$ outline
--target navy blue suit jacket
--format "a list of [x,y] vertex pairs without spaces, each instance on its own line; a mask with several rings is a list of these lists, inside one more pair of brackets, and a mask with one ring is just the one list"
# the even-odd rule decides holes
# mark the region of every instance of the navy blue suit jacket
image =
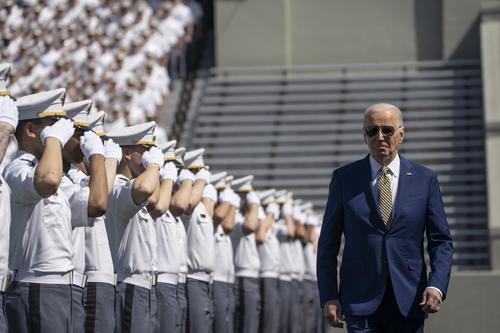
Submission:
[[[365,316],[374,313],[382,300],[389,275],[391,279],[396,299],[402,314],[408,317],[426,317],[419,305],[423,292],[427,286],[439,287],[445,299],[451,270],[453,249],[451,237],[443,206],[436,173],[430,169],[400,157],[400,173],[397,194],[394,204],[392,226],[388,231],[382,220],[370,185],[371,177],[369,155],[363,159],[339,168],[333,172],[331,184],[318,246],[317,261],[318,284],[321,304],[339,298],[345,314]],[[340,273],[340,285],[337,289],[337,257],[341,243],[342,233],[344,237],[344,247]],[[430,259],[430,272],[427,276],[427,269],[424,259],[424,232],[427,237],[427,249]]]

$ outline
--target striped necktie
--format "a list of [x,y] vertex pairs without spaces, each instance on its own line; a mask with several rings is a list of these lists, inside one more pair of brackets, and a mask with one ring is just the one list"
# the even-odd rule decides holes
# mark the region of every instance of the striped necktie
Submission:
[[392,196],[391,183],[389,175],[388,176],[389,168],[385,166],[381,168],[377,181],[378,195],[378,204],[381,216],[384,223],[387,229],[389,229],[391,225],[392,219]]

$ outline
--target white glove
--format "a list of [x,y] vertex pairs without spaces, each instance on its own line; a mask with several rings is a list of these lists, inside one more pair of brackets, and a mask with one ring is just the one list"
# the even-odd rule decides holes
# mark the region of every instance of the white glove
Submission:
[[211,200],[215,203],[217,202],[217,191],[213,185],[211,184],[209,184],[205,186],[202,194],[202,198],[207,198]]
[[121,162],[122,156],[122,148],[111,139],[109,139],[104,142],[105,158],[112,158],[116,159],[118,164]]
[[174,163],[172,162],[168,162],[161,168],[160,173],[160,177],[161,181],[167,180],[171,180],[175,183],[177,179],[177,169]]
[[210,171],[206,169],[201,169],[201,170],[197,172],[195,176],[195,180],[204,180],[208,185],[211,175]]
[[318,218],[313,214],[309,214],[306,219],[305,223],[306,225],[315,226],[318,224]]
[[240,205],[241,200],[239,196],[235,192],[231,190],[231,191],[229,194],[229,198],[228,202],[237,209],[241,206]]
[[53,137],[60,141],[62,147],[65,145],[73,135],[75,130],[73,123],[70,119],[63,119],[58,120],[57,122],[50,126],[46,126],[42,131],[40,137],[42,144],[45,144],[45,140],[49,137]]
[[293,210],[292,205],[291,203],[287,201],[282,207],[282,211],[281,211],[283,216],[287,215],[292,216]]
[[16,104],[13,99],[9,96],[0,96],[0,122],[5,122],[11,125],[14,129],[15,130],[17,126],[18,122],[18,109]]
[[279,219],[280,211],[280,210],[279,206],[275,203],[270,203],[266,208],[266,213],[270,213],[272,214],[275,221]]
[[300,208],[300,206],[296,205],[297,206],[293,206],[292,216],[294,220],[298,220],[301,221],[302,217],[302,212]]
[[86,159],[90,161],[91,156],[96,155],[100,155],[105,156],[105,151],[104,146],[99,136],[97,136],[94,132],[90,131],[86,131],[83,136],[80,137],[80,146],[83,153]]
[[164,162],[164,156],[162,152],[159,148],[155,147],[151,147],[148,151],[144,152],[142,156],[142,165],[146,168],[151,164],[155,164],[160,168],[163,166]]
[[266,218],[266,215],[263,208],[260,206],[259,205],[258,212],[258,220],[262,220]]
[[73,168],[68,171],[68,175],[74,184],[82,185],[82,181],[83,182],[87,180],[87,175],[80,170],[75,168]]
[[254,204],[260,205],[260,200],[258,196],[255,191],[251,191],[246,194],[246,199],[248,206]]
[[179,184],[187,180],[194,182],[195,181],[195,177],[193,173],[190,171],[186,169],[182,169],[177,179],[177,183]]

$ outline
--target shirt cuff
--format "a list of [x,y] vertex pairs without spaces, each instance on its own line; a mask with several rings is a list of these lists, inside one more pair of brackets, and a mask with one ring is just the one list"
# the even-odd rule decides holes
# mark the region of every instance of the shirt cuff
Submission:
[[433,289],[437,290],[439,293],[441,297],[441,299],[443,298],[443,294],[439,288],[431,286],[428,286],[426,289],[430,288]]

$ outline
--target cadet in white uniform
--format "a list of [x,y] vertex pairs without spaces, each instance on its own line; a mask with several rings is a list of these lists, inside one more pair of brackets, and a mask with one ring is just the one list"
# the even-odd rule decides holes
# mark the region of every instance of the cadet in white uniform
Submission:
[[258,332],[261,303],[259,284],[259,277],[260,263],[255,236],[255,232],[258,227],[260,201],[257,195],[253,190],[251,183],[253,177],[252,175],[234,180],[232,184],[235,192],[240,196],[242,203],[239,211],[236,216],[236,223],[235,228],[231,235],[235,251],[235,268],[237,280],[237,284],[235,290],[236,306],[235,321],[235,331],[247,333]]
[[213,332],[224,332],[228,333],[234,331],[234,321],[235,305],[234,288],[235,274],[233,250],[230,235],[234,228],[235,224],[236,211],[239,209],[241,199],[230,187],[232,176],[226,177],[226,171],[213,175],[211,181],[219,192],[219,203],[216,208],[214,214],[214,222],[216,227],[215,236],[215,268],[213,280],[213,291],[214,317]]
[[71,330],[71,287],[73,266],[72,261],[71,227],[73,219],[87,220],[87,211],[82,208],[80,217],[72,214],[69,203],[69,199],[61,189],[63,175],[62,148],[75,132],[71,120],[55,118],[65,116],[62,106],[65,94],[65,88],[22,97],[17,100],[20,121],[15,133],[19,146],[17,157],[5,169],[4,176],[11,190],[11,206],[12,216],[9,266],[14,272],[14,282],[7,292],[6,309],[10,332],[66,332]]
[[[5,292],[10,278],[10,274],[8,265],[9,243],[9,233],[11,220],[10,195],[10,190],[7,184],[0,174],[0,210],[1,214],[0,223],[0,311],[0,332],[7,332],[7,319],[5,313]],[[10,140],[10,135],[14,133],[18,123],[18,112],[17,107],[9,92],[6,88],[6,82],[10,69],[10,64],[5,63],[0,65],[0,163],[2,162]]]
[[273,332],[277,333],[279,329],[280,308],[279,297],[280,254],[280,245],[276,235],[275,222],[279,219],[280,213],[279,206],[275,203],[276,199],[274,196],[275,189],[272,189],[258,193],[261,204],[266,213],[264,219],[259,222],[259,227],[256,234],[256,238],[261,265],[260,268],[260,287],[262,302],[262,306],[260,320],[260,332]]
[[301,332],[305,331],[303,326],[304,322],[302,316],[304,312],[304,305],[303,301],[304,297],[303,292],[303,281],[305,270],[305,265],[302,242],[305,236],[305,231],[303,223],[305,216],[300,205],[301,201],[300,200],[295,203],[293,217],[295,224],[295,236],[292,244],[292,250],[294,262],[292,273],[292,286],[293,294],[292,292],[291,323],[291,332]]
[[316,271],[316,257],[313,243],[315,230],[318,220],[315,214],[311,210],[308,214],[305,221],[306,233],[306,244],[304,247],[305,271],[304,280],[304,304],[305,322],[304,326],[306,332],[316,332],[316,312],[320,309],[319,300],[316,296],[315,290],[317,290]]
[[279,197],[277,201],[281,204],[281,220],[278,221],[277,228],[277,236],[280,243],[280,275],[279,279],[280,305],[280,332],[290,332],[292,317],[291,309],[292,307],[292,295],[293,291],[292,286],[292,273],[295,259],[293,255],[293,238],[295,233],[295,229],[292,215],[291,192],[287,192],[287,198]]
[[[158,315],[159,321],[158,332],[179,332],[180,327],[179,314],[179,303],[177,297],[177,286],[181,263],[182,244],[180,240],[181,236],[177,224],[179,223],[168,208],[170,204],[173,192],[174,185],[178,178],[177,169],[174,163],[175,158],[174,148],[177,141],[173,140],[159,146],[164,155],[165,163],[160,172],[160,195],[156,209],[150,213],[156,219],[155,223],[158,240],[158,261],[157,284],[158,308]],[[161,214],[162,210],[166,212]]]
[[187,168],[195,173],[195,181],[191,194],[188,211],[182,217],[187,233],[188,268],[187,277],[188,312],[188,331],[194,333],[211,331],[213,316],[213,307],[211,295],[211,286],[215,264],[215,244],[213,218],[214,205],[217,201],[217,193],[214,187],[209,182],[211,174],[206,168],[203,158],[204,149],[198,149],[186,153],[183,158]]
[[115,332],[154,332],[157,325],[156,282],[155,275],[158,267],[157,254],[157,239],[154,221],[146,208],[147,204],[155,206],[157,198],[153,194],[159,185],[159,171],[164,162],[164,158],[161,150],[154,146],[154,133],[155,123],[151,122],[115,130],[107,135],[122,147],[123,157],[118,169],[113,189],[109,197],[109,205],[106,215],[106,224],[112,256],[117,276],[115,316],[116,324]]
[[[94,219],[94,227],[85,227],[85,274],[87,278],[87,283],[84,296],[85,316],[85,328],[86,332],[92,332],[113,333],[115,326],[115,314],[114,310],[115,302],[115,291],[116,279],[105,223],[105,215]],[[111,139],[106,139],[106,134],[103,128],[104,111],[89,114],[87,119],[88,127],[102,139],[104,138],[105,162],[108,190],[108,196],[113,188],[117,166],[120,162],[122,157],[122,149]]]
[[[83,220],[84,224],[72,218],[72,233],[73,255],[72,261],[74,266],[72,286],[72,307],[71,312],[73,333],[84,332],[85,328],[84,289],[86,284],[85,267],[85,226],[93,227],[94,218],[101,217],[106,212],[108,195],[104,159],[104,147],[99,137],[88,129],[86,117],[92,105],[92,100],[86,100],[63,105],[63,109],[66,113],[66,117],[74,122],[75,132],[63,149],[63,168],[64,174],[61,189],[70,200],[72,215],[81,215],[80,209],[86,209],[89,220]],[[89,181],[82,182],[78,174],[86,175],[75,166],[83,163],[85,157],[87,164],[87,168],[81,167],[91,175]],[[74,177],[69,176],[70,167]],[[89,202],[82,204],[85,199]],[[83,117],[84,122],[80,121]]]

